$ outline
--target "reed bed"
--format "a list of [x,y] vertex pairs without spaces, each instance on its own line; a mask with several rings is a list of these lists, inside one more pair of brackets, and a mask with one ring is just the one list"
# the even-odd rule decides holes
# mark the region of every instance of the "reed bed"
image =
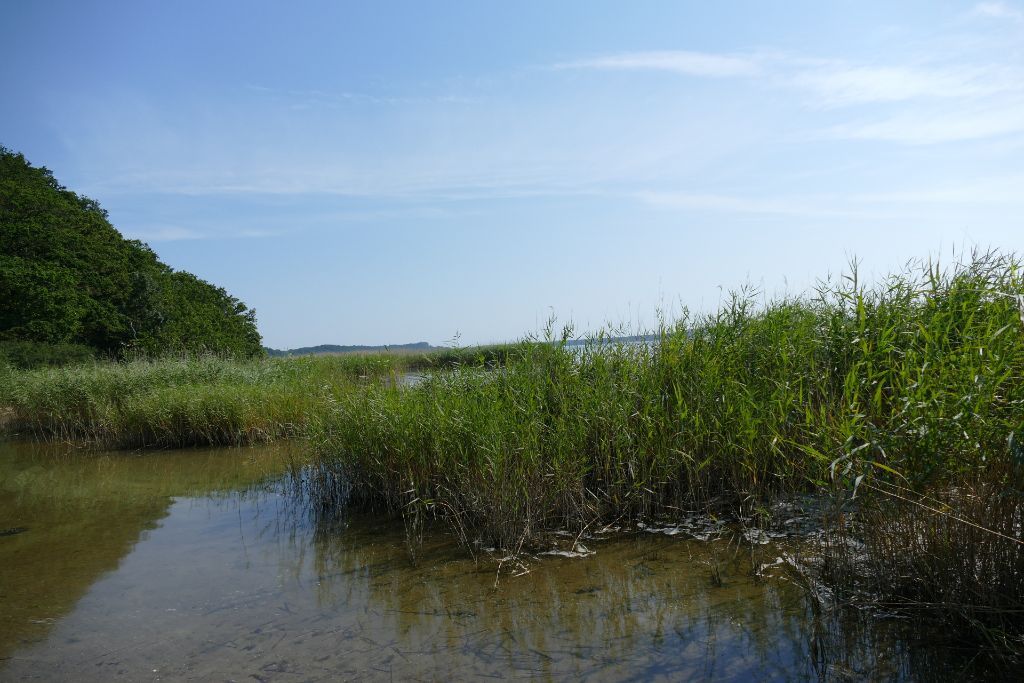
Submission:
[[424,353],[411,353],[408,357],[398,356],[405,370],[419,372],[463,367],[486,368],[494,368],[499,367],[505,363],[510,355],[517,353],[517,344],[491,344],[482,346],[464,347],[453,346],[449,348],[437,349]]
[[[837,508],[829,523],[830,545],[823,549],[832,580],[860,585],[872,604],[931,606],[951,622],[1008,644],[1024,632],[1021,468],[1024,464],[1024,278],[1015,255],[980,253],[948,268],[914,262],[897,274],[865,285],[855,270],[806,296],[764,301],[753,291],[739,291],[713,316],[682,316],[648,344],[614,344],[599,336],[580,348],[567,345],[571,330],[547,343],[523,342],[497,372],[440,371],[415,388],[375,385],[358,392],[335,392],[328,409],[309,424],[309,435],[319,460],[325,503],[337,504],[340,481],[348,500],[401,513],[412,532],[426,515],[444,517],[464,541],[518,550],[554,530],[580,533],[600,525],[691,511],[757,516],[778,499],[809,492],[830,496]],[[893,497],[899,491],[918,503],[925,496],[941,502],[927,508]]]
[[294,358],[327,357],[344,359],[349,363],[367,363],[376,364],[385,363],[390,369],[408,372],[421,372],[462,367],[483,367],[494,368],[503,364],[510,353],[516,352],[517,344],[490,344],[481,346],[432,348],[426,351],[417,349],[397,348],[374,351],[353,350],[335,353],[298,355],[283,357]]
[[872,478],[896,478],[915,487],[940,484],[1010,459],[1008,440],[1024,419],[1024,339],[1020,309],[1021,275],[1015,258],[987,253],[946,271],[921,263],[868,288],[853,274],[820,286],[813,296],[759,303],[755,292],[739,292],[716,315],[679,319],[652,344],[614,344],[599,336],[578,349],[557,340],[544,344],[524,342],[496,373],[440,371],[413,389],[383,385],[334,394],[325,419],[312,425],[311,435],[322,460],[345,470],[359,495],[401,510],[415,499],[455,512],[503,545],[548,528],[575,528],[622,515],[639,516],[675,509],[726,505],[751,509],[778,496],[843,484],[850,488]]
[[958,477],[952,485],[930,487],[923,493],[895,483],[880,481],[867,485],[872,489],[850,522],[827,529],[826,578],[845,602],[943,621],[965,642],[973,642],[988,652],[1024,660],[1024,476],[1020,467],[1002,463],[984,471]]

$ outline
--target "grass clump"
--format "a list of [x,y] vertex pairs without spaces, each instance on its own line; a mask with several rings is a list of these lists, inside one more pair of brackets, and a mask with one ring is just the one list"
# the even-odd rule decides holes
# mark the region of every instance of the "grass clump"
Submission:
[[0,379],[0,404],[7,406],[7,430],[31,433],[42,438],[87,440],[113,447],[172,447],[255,442],[299,434],[307,421],[326,405],[324,395],[332,387],[384,376],[392,368],[387,359],[308,358],[304,359],[243,361],[206,356],[190,358],[104,362],[19,372],[8,369]]
[[27,432],[39,438],[92,441],[109,447],[178,447],[196,445],[240,444],[304,435],[305,425],[328,407],[332,396],[378,382],[397,383],[406,372],[436,368],[455,368],[496,363],[507,352],[501,347],[483,347],[422,354],[371,353],[242,360],[213,356],[150,359],[143,357],[122,362],[95,361],[25,370],[0,362],[0,419],[8,431]]

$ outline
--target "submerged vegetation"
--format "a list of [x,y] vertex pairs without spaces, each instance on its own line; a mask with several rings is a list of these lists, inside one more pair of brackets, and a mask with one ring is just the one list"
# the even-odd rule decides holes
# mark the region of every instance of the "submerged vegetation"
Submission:
[[[979,254],[949,269],[923,263],[867,285],[853,271],[806,296],[762,302],[756,292],[740,291],[713,315],[680,317],[647,343],[623,344],[598,336],[582,346],[569,343],[572,332],[504,347],[433,354],[388,354],[235,361],[212,358],[87,364],[72,368],[0,371],[0,404],[6,407],[8,428],[50,437],[91,439],[123,446],[172,446],[305,436],[317,456],[314,476],[322,507],[351,502],[401,513],[413,534],[428,516],[442,517],[470,548],[479,543],[518,551],[553,531],[573,532],[694,511],[765,519],[773,502],[799,494],[820,494],[829,501],[817,573],[848,600],[930,612],[1012,653],[1024,651],[1024,273],[1015,255]],[[399,380],[411,369],[426,372],[414,385]]]

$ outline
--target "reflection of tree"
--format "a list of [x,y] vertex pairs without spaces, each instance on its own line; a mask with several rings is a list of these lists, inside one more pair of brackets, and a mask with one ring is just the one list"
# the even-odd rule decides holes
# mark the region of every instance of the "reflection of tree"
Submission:
[[495,590],[495,560],[477,564],[442,533],[427,533],[415,567],[407,557],[401,525],[354,515],[345,524],[321,522],[313,539],[320,605],[325,610],[362,610],[366,615],[356,637],[384,652],[390,647],[404,654],[389,661],[394,672],[430,678],[451,671],[461,676],[516,672],[543,676],[602,675],[618,679],[645,680],[657,676],[718,679],[831,679],[842,675],[909,678],[907,652],[891,632],[844,617],[842,612],[828,613],[813,609],[797,586],[781,580],[756,581],[751,575],[749,555],[724,562],[725,586],[713,588],[707,568],[716,545],[647,535],[597,543],[598,554],[585,559],[537,558],[530,561],[531,572],[520,577],[502,576]]
[[69,451],[68,447],[25,442],[0,442],[0,527],[25,526],[29,531],[0,540],[0,659],[24,644],[44,638],[55,620],[67,613],[101,575],[115,569],[136,543],[168,513],[173,496],[206,494],[235,490],[257,482],[282,469],[287,458],[277,449],[209,449],[142,456],[130,454],[87,454]]
[[[0,658],[7,656],[18,646],[44,638],[54,620],[69,611],[99,576],[114,569],[147,529],[153,528],[158,520],[166,515],[171,502],[166,497],[162,500],[109,501],[102,515],[84,515],[72,506],[20,505],[18,512],[31,521],[29,530],[17,537],[0,540],[0,604]],[[8,505],[1,504],[4,519],[8,519]]]

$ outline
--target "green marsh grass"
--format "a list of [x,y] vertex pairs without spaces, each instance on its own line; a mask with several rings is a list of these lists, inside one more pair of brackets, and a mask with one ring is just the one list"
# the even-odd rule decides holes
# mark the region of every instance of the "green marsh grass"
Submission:
[[328,407],[330,395],[376,382],[397,383],[403,373],[478,364],[494,365],[507,353],[502,346],[443,350],[424,354],[375,353],[250,360],[235,360],[211,356],[152,359],[141,358],[124,362],[96,361],[72,365],[21,370],[0,362],[0,425],[11,431],[29,433],[39,438],[90,441],[110,447],[171,447],[242,444],[303,435],[306,423]]
[[92,441],[109,447],[176,447],[196,445],[238,444],[298,435],[308,419],[323,407],[326,389],[339,384],[355,383],[366,377],[379,377],[392,370],[388,359],[300,359],[288,360],[236,361],[214,357],[127,361],[126,363],[98,362],[83,365],[7,372],[0,380],[0,402],[8,408],[7,430],[31,433],[42,438]]

